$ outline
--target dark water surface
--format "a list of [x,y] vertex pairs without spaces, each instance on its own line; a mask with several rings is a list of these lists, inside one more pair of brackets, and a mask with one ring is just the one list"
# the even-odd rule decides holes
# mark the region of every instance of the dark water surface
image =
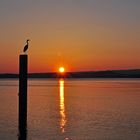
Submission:
[[[55,80],[35,79],[33,80],[29,80],[28,85],[28,119],[27,136],[27,140],[140,140],[140,79],[111,79],[107,80],[103,79],[68,80]],[[0,140],[18,140],[18,80],[2,80],[1,78],[0,83]]]

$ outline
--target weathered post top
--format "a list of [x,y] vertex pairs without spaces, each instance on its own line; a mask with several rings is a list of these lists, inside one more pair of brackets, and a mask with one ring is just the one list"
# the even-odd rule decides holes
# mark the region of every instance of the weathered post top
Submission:
[[[20,59],[20,64],[19,64],[19,82],[22,82],[23,81],[23,79],[27,79],[27,72],[28,72],[28,55],[25,54],[22,54],[22,55],[21,54],[19,59]],[[22,78],[24,78],[22,79]],[[19,89],[21,89],[19,88]],[[22,81],[21,80],[22,80]],[[24,82],[25,82],[25,81]]]

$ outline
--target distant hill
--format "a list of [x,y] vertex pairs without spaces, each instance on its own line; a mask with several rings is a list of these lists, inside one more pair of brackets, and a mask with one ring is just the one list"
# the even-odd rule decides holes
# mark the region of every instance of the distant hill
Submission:
[[[63,74],[53,73],[32,73],[28,74],[28,77],[31,78],[62,78],[60,77],[67,78],[140,78],[140,69],[135,69],[131,70],[114,70],[100,71],[96,71],[80,72],[68,72],[62,75]],[[0,74],[0,78],[18,78],[18,74]]]

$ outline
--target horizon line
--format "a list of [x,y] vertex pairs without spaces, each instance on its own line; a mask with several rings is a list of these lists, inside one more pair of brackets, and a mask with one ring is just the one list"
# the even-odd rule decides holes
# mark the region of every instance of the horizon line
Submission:
[[[112,71],[131,71],[140,70],[140,68],[138,69],[139,68],[136,68],[132,69],[113,69],[99,70],[95,70],[81,71],[68,71],[64,73],[76,73],[89,72],[99,72]],[[27,74],[40,74],[51,73],[49,74],[54,73],[60,73],[56,71],[54,72],[30,72]],[[20,73],[8,72],[4,72],[0,73],[1,74],[18,74]]]

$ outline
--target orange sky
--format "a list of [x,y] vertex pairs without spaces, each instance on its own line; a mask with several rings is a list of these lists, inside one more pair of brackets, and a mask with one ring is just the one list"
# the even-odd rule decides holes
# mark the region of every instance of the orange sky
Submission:
[[46,2],[42,0],[33,2],[32,0],[22,2],[15,0],[12,3],[7,1],[3,2],[0,2],[0,10],[1,8],[0,16],[1,20],[0,25],[1,30],[0,45],[1,52],[0,59],[0,73],[12,72],[17,73],[18,71],[18,55],[21,53],[27,38],[31,38],[28,55],[29,55],[29,72],[46,72],[57,71],[59,66],[64,65],[67,71],[84,71],[116,69],[127,69],[140,68],[140,59],[139,55],[140,49],[140,15],[139,17],[140,9],[139,10],[140,2],[135,0],[131,2],[127,0],[112,2],[108,0],[105,3],[103,0],[95,1],[88,0],[85,2],[84,0],[78,1],[71,0],[70,2],[62,0],[59,2],[55,0]]

